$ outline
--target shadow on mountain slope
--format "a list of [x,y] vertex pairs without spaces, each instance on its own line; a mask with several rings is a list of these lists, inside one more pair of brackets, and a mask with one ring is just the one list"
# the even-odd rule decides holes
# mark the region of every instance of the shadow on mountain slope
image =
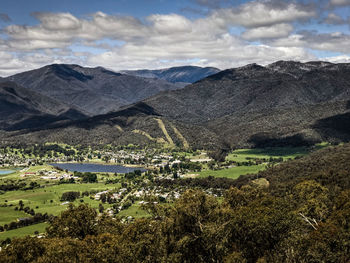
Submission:
[[250,137],[250,138],[248,142],[253,144],[254,149],[255,148],[277,147],[285,147],[289,146],[290,147],[309,146],[313,145],[318,142],[314,140],[305,138],[303,135],[299,134],[294,135],[280,138],[264,133],[259,133],[261,134],[256,134]]
[[[321,134],[323,138],[327,139],[332,138],[336,139],[340,141],[350,141],[350,112],[347,112],[347,113],[335,115],[334,116],[318,120],[313,126],[313,127],[317,132]],[[347,107],[349,107],[350,103],[348,103]]]

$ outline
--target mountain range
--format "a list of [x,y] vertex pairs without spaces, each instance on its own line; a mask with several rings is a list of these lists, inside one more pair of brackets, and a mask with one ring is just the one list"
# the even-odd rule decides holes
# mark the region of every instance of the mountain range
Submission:
[[[350,141],[350,64],[334,64],[326,62],[312,62],[304,63],[289,61],[279,61],[266,66],[251,64],[243,67],[225,70],[209,76],[181,89],[175,88],[166,90],[128,106],[122,106],[119,110],[96,116],[76,119],[68,118],[39,127],[29,127],[24,130],[13,131],[4,135],[7,139],[26,140],[32,142],[43,140],[82,143],[90,143],[143,144],[158,143],[196,148],[224,148],[265,146],[300,145],[310,144],[320,141]],[[96,76],[75,68],[73,72],[79,72],[83,75],[64,76],[71,82],[86,82],[93,81],[86,76]],[[22,85],[26,82],[18,82],[18,74],[11,79]],[[84,115],[85,108],[80,112]]]
[[17,74],[6,79],[14,82],[26,88],[56,100],[70,105],[91,116],[117,110],[122,106],[131,104],[166,90],[174,90],[180,87],[160,79],[155,79],[145,78],[123,74],[107,70],[101,67],[93,68],[87,68],[76,65],[54,64],[38,69]]

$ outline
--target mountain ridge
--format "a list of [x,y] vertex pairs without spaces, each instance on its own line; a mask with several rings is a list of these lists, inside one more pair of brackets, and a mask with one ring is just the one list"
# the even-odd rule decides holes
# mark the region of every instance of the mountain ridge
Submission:
[[172,83],[179,83],[184,85],[196,82],[211,75],[218,73],[221,70],[213,67],[208,67],[186,66],[181,66],[177,67],[173,67],[161,69],[151,70],[146,69],[136,70],[125,70],[120,72],[131,75],[149,78],[157,78],[165,80]]
[[350,135],[342,122],[347,122],[350,109],[350,64],[334,64],[326,62],[307,62],[307,63],[279,61],[264,67],[256,64],[250,64],[243,67],[225,70],[189,85],[182,89],[165,91],[130,106],[125,106],[119,111],[82,120],[65,122],[64,127],[57,124],[50,127],[50,132],[44,130],[28,131],[34,142],[41,136],[53,139],[63,140],[68,129],[71,134],[82,134],[96,143],[100,141],[112,143],[131,143],[146,144],[153,143],[151,138],[165,138],[155,119],[161,119],[164,123],[168,132],[176,144],[181,144],[173,130],[174,126],[193,148],[238,147],[273,146],[310,144],[324,140],[337,142],[350,140]]

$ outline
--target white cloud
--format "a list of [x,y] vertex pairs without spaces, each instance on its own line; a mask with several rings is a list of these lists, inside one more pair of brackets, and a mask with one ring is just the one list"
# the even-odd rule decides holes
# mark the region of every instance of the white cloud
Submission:
[[340,55],[338,56],[329,57],[323,58],[321,59],[327,61],[334,63],[350,63],[350,56],[348,55]]
[[274,37],[285,36],[293,27],[287,24],[294,21],[307,19],[315,16],[315,11],[294,3],[278,3],[271,1],[253,1],[237,7],[231,8],[215,9],[210,15],[192,21],[185,17],[177,14],[170,14],[166,15],[154,14],[146,18],[146,22],[142,22],[134,17],[110,15],[100,12],[93,14],[89,17],[80,19],[69,13],[43,13],[37,12],[32,15],[40,21],[39,25],[31,26],[10,25],[3,31],[9,36],[8,45],[11,50],[31,50],[47,48],[59,48],[66,47],[77,41],[88,41],[93,42],[104,38],[108,38],[137,44],[148,42],[150,38],[154,40],[167,43],[170,38],[175,42],[186,40],[206,40],[227,33],[232,26],[242,26],[250,29],[244,34],[248,40],[258,34],[260,38],[265,32],[267,37]]
[[222,18],[226,20],[233,25],[239,25],[250,28],[251,27],[255,27],[270,26],[276,24],[286,23],[301,20],[308,20],[317,15],[317,12],[313,8],[288,2],[280,1],[253,1],[245,4],[237,8],[225,9],[221,9],[214,12],[213,16]]
[[48,30],[75,30],[80,28],[81,26],[79,19],[78,19],[69,13],[60,13],[53,15],[49,13],[42,13],[38,12],[33,14],[41,23],[43,27],[44,28]]
[[[192,43],[194,42],[185,42],[170,46],[165,49],[160,46],[150,45],[136,46],[128,44],[120,48],[97,55],[90,56],[86,63],[91,66],[96,66],[101,63],[107,67],[117,71],[123,69],[158,68],[191,64],[201,66],[214,66],[222,69],[235,67],[255,62],[255,63],[266,64],[282,59],[287,60],[307,60],[316,58],[309,54],[302,48],[294,48],[272,47],[264,45],[250,45],[235,37],[225,34],[220,38],[212,41]],[[203,58],[193,62],[197,58]]]
[[325,33],[319,33],[312,31],[304,31],[288,36],[288,37],[270,41],[268,41],[268,44],[273,46],[280,47],[305,47],[310,48],[316,50],[328,51],[346,53],[350,53],[350,35],[341,32]]
[[275,24],[277,25],[259,27],[250,29],[246,31],[242,34],[242,37],[247,40],[265,39],[274,38],[280,38],[289,36],[289,35],[293,30],[293,26],[289,24],[283,24],[285,23],[281,24]]
[[164,34],[171,34],[186,33],[190,33],[192,25],[191,21],[184,17],[176,14],[166,15],[162,15],[156,14],[158,15],[152,15],[147,18],[151,23],[154,30],[158,33],[163,35]]
[[[143,68],[157,68],[190,64],[195,64],[201,66],[214,66],[222,69],[253,63],[267,64],[281,59],[286,60],[310,60],[316,58],[307,51],[310,48],[315,49],[349,53],[349,36],[343,33],[335,34],[323,34],[308,31],[293,33],[294,29],[299,27],[301,22],[306,22],[311,18],[316,18],[319,14],[312,7],[295,2],[271,0],[259,0],[249,2],[240,6],[228,8],[215,8],[208,14],[194,20],[178,14],[153,14],[142,20],[130,16],[110,15],[99,12],[80,18],[68,13],[47,13],[39,12],[32,14],[40,23],[32,26],[11,25],[4,28],[3,33],[6,37],[0,40],[0,52],[4,53],[0,58],[0,74],[4,75],[33,68],[52,63],[76,63],[88,66],[102,66],[116,70]],[[330,14],[328,18],[336,21],[339,17]],[[262,44],[253,44],[255,40],[259,40]],[[208,1],[198,1],[206,5]],[[99,50],[95,54],[91,49]],[[8,58],[4,54],[9,54]]]

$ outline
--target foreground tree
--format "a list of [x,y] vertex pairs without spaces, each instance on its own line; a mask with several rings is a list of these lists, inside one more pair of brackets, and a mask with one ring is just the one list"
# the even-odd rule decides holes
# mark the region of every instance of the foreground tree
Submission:
[[46,229],[49,237],[67,237],[83,239],[88,235],[95,235],[97,232],[97,213],[95,209],[90,207],[86,204],[82,204],[77,207],[71,204],[70,204],[67,210],[61,213],[59,217],[55,218],[48,228]]

